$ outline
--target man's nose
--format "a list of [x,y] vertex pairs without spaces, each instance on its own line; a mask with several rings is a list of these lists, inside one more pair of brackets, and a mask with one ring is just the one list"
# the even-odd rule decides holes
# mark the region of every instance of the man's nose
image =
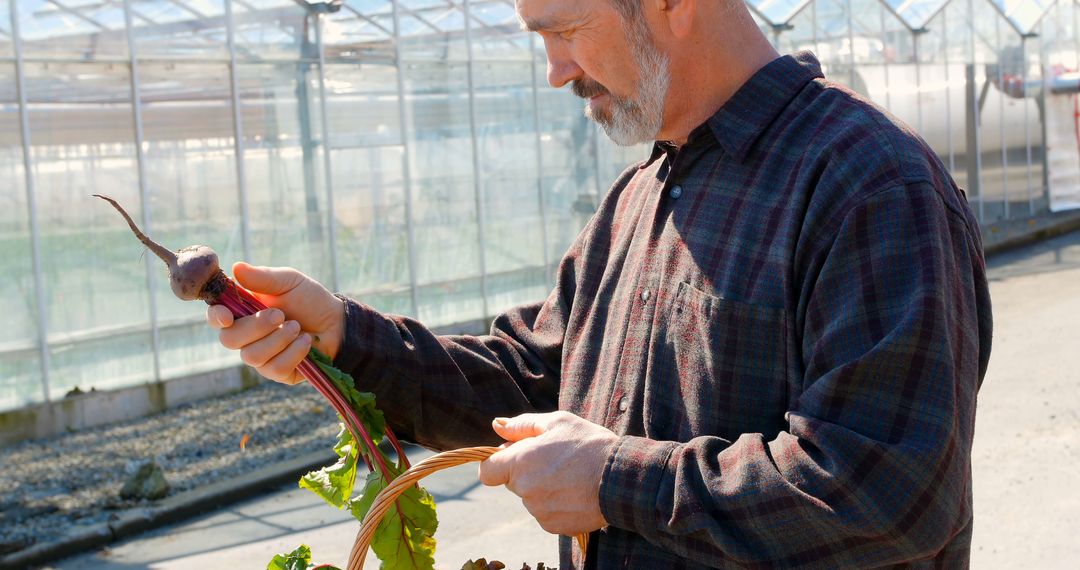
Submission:
[[552,41],[546,41],[545,46],[548,58],[547,74],[547,78],[550,85],[555,88],[561,88],[569,82],[583,75],[583,71],[576,63],[570,55],[568,51],[560,46],[553,45]]

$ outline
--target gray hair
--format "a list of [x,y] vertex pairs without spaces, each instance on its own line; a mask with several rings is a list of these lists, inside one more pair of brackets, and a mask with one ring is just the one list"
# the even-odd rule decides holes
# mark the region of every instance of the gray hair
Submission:
[[641,0],[609,0],[614,8],[626,22],[632,22],[634,18],[640,15],[641,11]]

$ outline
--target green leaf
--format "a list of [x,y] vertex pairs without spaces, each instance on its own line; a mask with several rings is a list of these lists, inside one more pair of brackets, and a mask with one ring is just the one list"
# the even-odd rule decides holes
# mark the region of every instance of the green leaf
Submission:
[[315,349],[310,349],[309,356],[334,384],[350,405],[356,412],[374,442],[379,443],[385,435],[386,423],[383,413],[376,408],[375,395],[369,392],[361,392],[356,389],[354,381],[351,376],[334,367],[329,357]]
[[361,495],[349,502],[348,506],[351,513],[357,520],[362,521],[369,510],[376,496],[386,485],[383,478],[377,472],[369,472],[366,478],[364,487]]
[[350,432],[342,425],[334,450],[340,458],[336,463],[316,471],[309,472],[300,479],[299,486],[310,490],[332,505],[340,509],[344,507],[351,497],[355,482],[358,456],[357,445]]
[[302,545],[288,554],[281,554],[275,555],[267,567],[267,570],[307,570],[310,564],[311,556],[310,546]]
[[[438,525],[432,495],[415,485],[401,495],[380,522],[371,545],[385,570],[434,569],[435,531]],[[389,473],[372,472],[367,475],[361,496],[349,500],[355,481],[358,457],[358,445],[344,425],[334,450],[341,459],[333,465],[308,474],[301,480],[300,485],[313,491],[329,503],[341,508],[347,506],[354,517],[361,521],[370,508],[376,495],[386,486],[387,482],[400,474],[401,468],[389,459],[380,448],[364,451],[382,457]],[[333,367],[329,358],[312,348],[310,356],[331,381],[355,411],[374,442],[378,443],[385,437],[386,423],[382,412],[375,408],[375,395],[356,390],[353,378]]]
[[[376,555],[382,561],[383,570],[434,569],[435,535],[438,524],[434,501],[430,494],[416,486],[412,486],[398,497],[395,505],[385,514],[376,530],[371,546]],[[366,515],[376,496],[387,484],[378,473],[369,473],[362,495],[350,503],[349,507],[354,517],[360,520]]]

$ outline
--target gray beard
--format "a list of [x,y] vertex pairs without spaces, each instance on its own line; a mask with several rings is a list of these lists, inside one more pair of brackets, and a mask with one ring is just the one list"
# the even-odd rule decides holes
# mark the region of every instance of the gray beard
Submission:
[[664,104],[670,82],[669,60],[641,35],[641,30],[628,30],[627,33],[636,36],[632,46],[633,56],[638,67],[639,79],[638,93],[633,98],[624,98],[608,93],[611,106],[610,112],[595,113],[587,104],[585,111],[586,117],[600,124],[609,138],[617,145],[628,146],[653,141],[662,126]]

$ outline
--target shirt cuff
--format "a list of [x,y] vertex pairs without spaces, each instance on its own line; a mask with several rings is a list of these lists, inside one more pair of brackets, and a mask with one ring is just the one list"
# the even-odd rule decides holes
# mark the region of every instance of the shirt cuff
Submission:
[[657,496],[662,482],[668,470],[668,460],[679,444],[672,442],[665,442],[632,436],[622,436],[609,456],[603,472],[599,493],[600,511],[611,526],[644,534],[657,526]]
[[359,382],[360,378],[367,377],[366,371],[374,370],[388,359],[388,343],[383,328],[387,326],[387,319],[372,308],[357,302],[341,294],[334,294],[345,303],[344,331],[340,347],[333,363],[335,367],[350,374]]

